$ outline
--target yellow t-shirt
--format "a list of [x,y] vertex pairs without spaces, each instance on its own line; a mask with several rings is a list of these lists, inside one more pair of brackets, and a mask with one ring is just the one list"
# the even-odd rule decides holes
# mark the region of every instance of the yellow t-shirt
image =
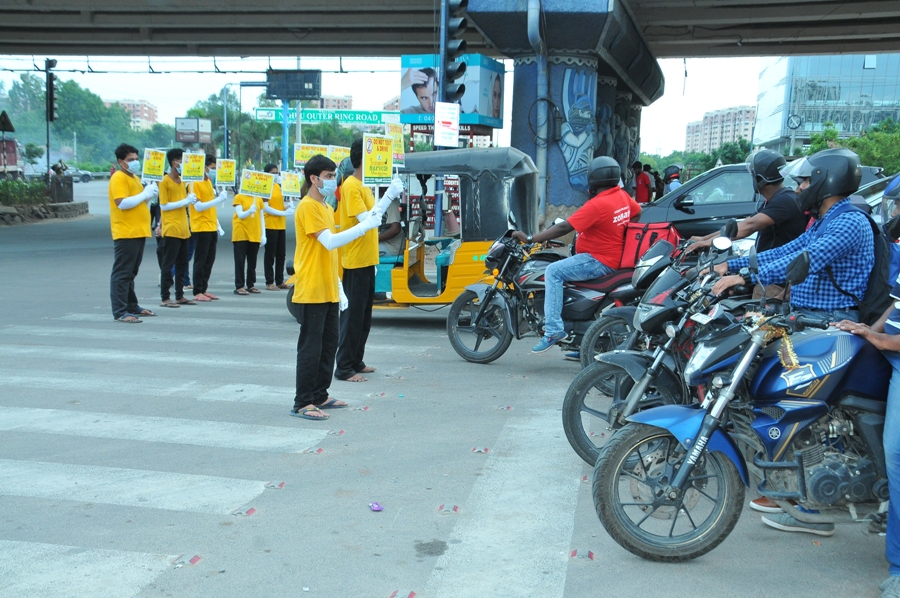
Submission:
[[[197,211],[193,205],[189,206],[190,220],[190,227],[193,232],[217,232],[217,220],[216,207],[209,208],[204,211]],[[216,196],[211,180],[207,179],[201,182],[194,182],[190,184],[190,191],[195,194],[200,202],[208,202],[214,200]]]
[[108,188],[110,207],[110,221],[112,237],[115,240],[120,239],[150,237],[150,214],[148,204],[145,202],[129,210],[122,210],[115,203],[115,199],[123,199],[137,195],[143,191],[143,187],[139,178],[131,174],[127,174],[122,171],[117,171],[111,176]]
[[[281,211],[285,210],[284,198],[281,190],[281,186],[276,183],[273,187],[273,193],[271,197],[268,201],[268,207]],[[276,216],[269,214],[265,214],[265,225],[266,229],[275,230],[286,230],[286,217],[282,216]]]
[[336,251],[328,251],[313,234],[323,230],[335,231],[334,212],[329,206],[306,195],[299,203],[294,215],[296,234],[296,247],[294,257],[294,265],[296,276],[292,301],[296,303],[339,303],[338,255]]
[[[341,198],[338,207],[338,218],[341,231],[347,231],[359,222],[355,216],[365,211],[371,210],[375,205],[375,199],[370,189],[363,186],[361,181],[354,176],[348,176],[341,186],[340,193]],[[341,263],[344,268],[362,268],[379,264],[378,234],[377,227],[366,232],[363,236],[341,248]]]
[[232,223],[232,241],[248,241],[258,243],[261,241],[261,215],[264,205],[262,199],[257,197],[241,194],[235,194],[233,201],[233,206],[240,205],[245,213],[252,205],[256,205],[257,209],[253,214],[242,220],[238,216],[236,210],[233,216]]
[[[183,239],[189,238],[191,232],[188,220],[187,209],[185,207],[168,211],[161,211],[162,231],[162,237],[169,237]],[[159,200],[160,206],[181,201],[187,197],[187,190],[184,183],[174,181],[167,173],[159,184]]]

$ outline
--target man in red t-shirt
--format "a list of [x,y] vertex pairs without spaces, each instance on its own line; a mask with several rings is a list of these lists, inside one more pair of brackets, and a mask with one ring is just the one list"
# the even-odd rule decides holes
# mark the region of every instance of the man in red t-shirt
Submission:
[[649,174],[643,171],[642,163],[639,161],[635,161],[632,166],[632,168],[635,178],[635,201],[640,204],[647,203],[650,201],[651,185]]
[[577,230],[576,255],[550,264],[545,271],[544,336],[531,350],[535,353],[544,352],[567,336],[562,318],[563,285],[567,281],[588,280],[609,274],[618,269],[624,248],[626,224],[640,216],[641,208],[625,191],[618,187],[621,172],[617,162],[609,157],[602,156],[591,161],[588,181],[592,197],[568,219],[534,235],[526,236],[522,231],[514,231],[513,236],[523,242],[544,242]]

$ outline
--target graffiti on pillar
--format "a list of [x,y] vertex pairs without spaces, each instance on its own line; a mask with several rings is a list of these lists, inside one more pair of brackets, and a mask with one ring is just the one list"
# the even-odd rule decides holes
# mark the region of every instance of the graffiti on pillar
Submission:
[[629,117],[627,120],[629,135],[629,155],[628,164],[630,169],[630,165],[639,160],[639,154],[640,150],[639,143],[639,129],[637,121],[634,117]]
[[614,114],[614,131],[615,139],[614,143],[615,149],[613,156],[620,166],[625,187],[627,190],[631,177],[633,176],[629,167],[630,147],[630,132],[627,120],[627,116],[619,105]]
[[601,104],[598,109],[596,119],[598,131],[595,146],[594,157],[603,156],[612,156],[614,151],[613,116],[613,108],[608,104]]
[[589,164],[593,157],[596,128],[594,118],[596,99],[596,73],[584,69],[568,68],[565,72],[561,94],[565,119],[561,129],[561,138],[558,144],[567,166],[571,188],[588,192],[587,180]]

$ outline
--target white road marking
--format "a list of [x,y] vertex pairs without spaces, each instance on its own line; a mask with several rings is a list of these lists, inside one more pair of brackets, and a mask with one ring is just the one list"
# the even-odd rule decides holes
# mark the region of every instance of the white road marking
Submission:
[[563,596],[568,563],[566,555],[570,550],[577,496],[577,480],[584,464],[576,458],[559,429],[559,413],[553,409],[537,411],[528,417],[511,418],[490,450],[483,471],[461,509],[447,552],[439,558],[424,593],[434,598],[466,598],[474,596],[534,597],[550,598]]
[[[270,426],[210,421],[63,410],[8,407],[0,407],[0,431],[21,431],[95,438],[108,438],[149,442],[155,442],[284,453],[297,453],[319,443],[326,436],[327,431],[307,428]],[[292,401],[287,401],[284,412],[286,423]]]
[[190,396],[202,387],[196,382],[188,382],[177,384],[170,380],[159,378],[140,378],[80,373],[76,376],[63,372],[42,371],[38,374],[24,375],[20,370],[0,369],[0,378],[6,391],[12,388],[27,388],[96,393],[109,393],[124,396],[136,395],[141,396]]
[[68,598],[74,596],[90,596],[94,598],[119,598],[136,595],[169,567],[173,556],[145,553],[83,548],[62,545],[0,540],[0,595],[9,598]]
[[211,476],[80,465],[0,459],[0,495],[51,499],[222,515],[246,504],[264,491],[265,482]]

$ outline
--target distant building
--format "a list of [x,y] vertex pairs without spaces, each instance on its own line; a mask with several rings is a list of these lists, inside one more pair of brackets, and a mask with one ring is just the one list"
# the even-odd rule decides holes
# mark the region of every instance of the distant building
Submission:
[[108,108],[113,104],[118,104],[131,114],[131,125],[133,129],[138,130],[148,129],[157,123],[157,110],[156,106],[144,100],[125,100],[103,101]]
[[396,96],[390,100],[383,105],[383,109],[387,111],[400,111],[400,96]]
[[900,122],[900,53],[872,55],[796,56],[761,59],[758,102],[759,118],[752,143],[789,154],[793,137],[794,153],[798,153],[810,140],[810,134],[823,131],[825,122],[831,121],[842,139],[858,135],[873,125],[889,118]]
[[324,96],[319,100],[314,100],[309,103],[309,108],[316,108],[328,110],[333,110],[344,109],[348,110],[352,108],[353,101],[352,96]]
[[750,106],[739,106],[705,113],[702,121],[688,123],[686,129],[685,152],[700,152],[708,154],[717,149],[724,143],[734,142],[741,138],[750,140],[752,135],[756,116],[756,109]]

